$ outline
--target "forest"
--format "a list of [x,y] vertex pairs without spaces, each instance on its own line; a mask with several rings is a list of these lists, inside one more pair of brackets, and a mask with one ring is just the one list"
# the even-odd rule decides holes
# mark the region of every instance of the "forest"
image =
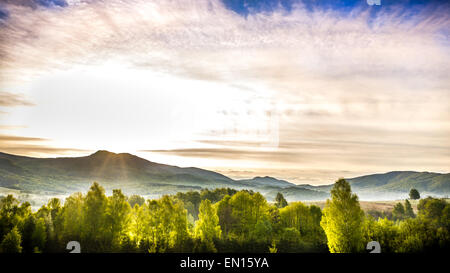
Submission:
[[449,251],[450,243],[450,204],[446,200],[429,197],[420,200],[415,214],[409,201],[399,202],[391,213],[377,212],[365,212],[361,209],[358,196],[351,191],[350,183],[340,178],[334,185],[324,208],[299,202],[287,202],[282,194],[278,194],[274,203],[269,203],[260,193],[249,190],[236,190],[228,188],[183,192],[152,200],[136,195],[127,196],[119,189],[113,191],[111,196],[106,196],[104,188],[95,181],[86,194],[74,193],[63,202],[55,197],[33,213],[29,202],[20,203],[11,194],[0,199],[0,253],[67,253],[66,245],[70,241],[79,241],[82,253],[101,252],[138,253],[193,252],[250,253],[365,253],[367,242],[376,241],[380,243],[382,253],[401,253]]

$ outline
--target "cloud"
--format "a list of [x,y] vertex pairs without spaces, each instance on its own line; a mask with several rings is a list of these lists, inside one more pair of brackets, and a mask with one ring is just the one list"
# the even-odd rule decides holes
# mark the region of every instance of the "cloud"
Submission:
[[[325,73],[337,76],[359,74],[389,74],[393,69],[386,70],[386,65],[395,65],[397,72],[414,69],[431,69],[436,62],[444,64],[443,60],[433,59],[425,60],[418,56],[417,62],[409,62],[407,66],[396,63],[398,59],[407,61],[420,47],[431,50],[428,57],[435,58],[435,43],[422,44],[417,42],[423,38],[437,38],[438,31],[449,27],[448,17],[438,13],[420,14],[412,18],[398,10],[378,14],[372,26],[368,24],[370,14],[362,11],[350,17],[340,16],[338,12],[320,10],[311,12],[299,5],[287,14],[275,8],[271,13],[256,13],[243,18],[229,10],[219,1],[195,1],[186,6],[183,1],[125,1],[112,0],[85,2],[56,11],[43,9],[31,10],[16,6],[12,8],[12,17],[3,33],[2,47],[5,54],[17,57],[9,60],[27,65],[36,64],[50,66],[58,65],[57,58],[72,62],[96,62],[113,57],[117,54],[125,55],[129,62],[142,63],[161,69],[173,69],[184,72],[191,76],[206,71],[218,78],[228,70],[217,67],[210,71],[208,64],[221,60],[225,65],[235,67],[237,73],[252,76],[267,74],[272,78],[277,75],[283,78],[308,71]],[[234,55],[245,59],[235,64],[227,58]],[[400,49],[406,50],[394,59],[389,59]],[[241,49],[250,49],[250,55],[240,54]],[[342,71],[341,63],[345,59],[346,65]],[[174,63],[171,57],[178,57]],[[44,55],[35,56],[38,52]]]
[[47,139],[31,137],[26,137],[10,135],[0,135],[0,141],[3,142],[7,141],[20,142],[37,141],[46,141]]
[[43,156],[65,155],[84,154],[87,152],[92,152],[92,151],[80,149],[72,148],[63,148],[51,147],[36,145],[32,145],[10,146],[4,146],[0,144],[0,150],[3,152],[18,155],[22,155],[42,157]]
[[5,92],[0,92],[0,106],[6,107],[23,106],[33,106],[34,104],[27,100],[24,96],[24,95]]
[[28,137],[13,135],[6,135],[0,134],[0,151],[13,154],[24,155],[38,156],[49,155],[53,155],[78,154],[88,152],[88,150],[73,148],[67,148],[53,147],[50,143],[49,145],[50,140],[48,139],[36,137]]
[[168,154],[186,157],[212,158],[216,158],[238,160],[255,160],[270,161],[277,160],[282,158],[282,161],[286,161],[290,158],[294,160],[293,156],[299,156],[294,152],[282,152],[260,151],[237,149],[229,149],[207,148],[192,148],[190,149],[183,149],[161,150],[142,150],[139,152],[146,152]]

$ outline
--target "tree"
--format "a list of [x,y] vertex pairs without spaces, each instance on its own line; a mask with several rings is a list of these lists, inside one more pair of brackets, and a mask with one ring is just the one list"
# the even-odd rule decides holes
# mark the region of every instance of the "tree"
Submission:
[[97,182],[94,182],[86,196],[83,205],[83,219],[82,236],[82,240],[83,248],[90,251],[103,251],[106,246],[105,233],[105,223],[106,209],[108,204],[108,200],[105,194],[104,188],[100,186]]
[[337,253],[360,252],[363,248],[362,223],[364,214],[359,204],[358,198],[356,194],[352,194],[350,185],[346,180],[341,178],[334,185],[331,191],[331,201],[328,199],[325,206],[320,224],[324,230],[328,240],[328,245],[330,252]]
[[419,201],[418,208],[418,214],[422,219],[433,222],[437,225],[440,226],[447,221],[450,221],[450,219],[445,219],[442,217],[444,214],[446,207],[450,206],[444,199],[438,199],[430,197],[423,199]]
[[250,231],[254,229],[259,220],[263,220],[268,216],[267,212],[269,208],[267,202],[263,196],[259,193],[251,193],[244,191],[240,191],[231,197],[230,202],[232,209],[232,217],[237,220],[232,227],[232,232],[243,241],[249,238]]
[[278,192],[275,199],[276,203],[276,206],[279,208],[283,208],[287,206],[288,204],[286,200],[283,195],[279,192]]
[[17,228],[18,227],[14,227],[5,237],[0,245],[0,253],[20,253],[22,252],[21,241],[21,236]]
[[141,206],[145,203],[145,198],[141,196],[137,195],[132,195],[128,198],[128,202],[131,208],[133,208],[137,203],[140,207]]
[[107,225],[111,238],[113,246],[117,246],[120,242],[121,237],[127,231],[128,225],[130,219],[129,215],[131,208],[127,201],[127,197],[124,195],[120,189],[113,190],[113,195],[108,198],[108,204],[106,210],[106,221]]
[[83,222],[84,216],[83,217],[84,200],[84,196],[80,193],[74,193],[66,198],[61,214],[62,221],[62,225],[61,235],[62,241],[66,242],[73,241],[80,241],[83,228]]
[[189,241],[190,239],[188,229],[187,212],[183,205],[183,202],[165,195],[160,200],[149,200],[144,207],[144,221],[143,238],[140,245],[146,247],[149,252],[185,252],[189,247]]
[[375,241],[379,242],[382,247],[382,252],[387,253],[394,253],[398,248],[397,244],[398,230],[398,226],[392,221],[385,218],[381,218],[377,221],[369,214],[365,219],[363,226],[363,230],[364,238],[366,242]]
[[414,212],[413,211],[412,207],[409,201],[407,200],[405,200],[405,216],[409,218],[414,218],[415,216]]
[[33,243],[33,234],[36,227],[36,221],[35,217],[31,213],[25,220],[20,230],[21,235],[22,239],[22,251],[25,253],[32,253],[34,248]]
[[44,220],[42,218],[38,220],[37,220],[35,228],[32,236],[32,240],[34,248],[33,252],[36,252],[36,250],[41,251],[45,248],[45,246],[47,238],[46,228]]
[[17,214],[19,202],[13,195],[10,194],[0,200],[0,240],[6,236],[16,224],[17,222]]
[[198,250],[202,251],[211,252],[218,252],[214,244],[214,240],[219,239],[221,234],[221,229],[219,225],[219,219],[216,212],[214,207],[211,204],[210,200],[206,199],[201,202],[199,210],[199,219],[196,223],[194,233],[195,237],[199,239],[201,243]]
[[411,199],[415,200],[420,199],[420,195],[417,189],[413,188],[410,191],[409,195],[410,199]]
[[298,250],[303,248],[303,245],[301,239],[300,232],[295,228],[284,228],[281,233],[280,238],[277,245],[276,244],[277,250],[278,252],[282,252],[293,253],[298,251]]
[[394,207],[392,213],[394,219],[397,220],[401,220],[405,218],[405,210],[403,205],[401,204],[403,203],[397,203]]
[[217,208],[217,213],[219,217],[219,224],[222,230],[222,233],[223,237],[228,237],[229,232],[231,231],[234,225],[237,221],[233,215],[232,213],[233,209],[231,205],[231,197],[227,194],[220,202],[216,204]]

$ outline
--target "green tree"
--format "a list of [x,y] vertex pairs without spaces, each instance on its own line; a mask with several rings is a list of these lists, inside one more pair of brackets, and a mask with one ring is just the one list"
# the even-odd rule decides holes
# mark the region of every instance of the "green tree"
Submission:
[[146,210],[146,205],[145,203],[141,206],[140,206],[136,204],[135,205],[132,209],[130,216],[130,229],[129,227],[131,237],[137,244],[139,247],[140,241],[144,241],[146,233],[147,235],[148,233],[146,223],[148,222]]
[[62,242],[77,241],[81,241],[82,234],[84,221],[83,211],[84,207],[84,196],[80,193],[74,193],[66,198],[64,205],[61,212],[61,232],[60,236]]
[[87,194],[83,203],[83,215],[82,238],[82,242],[80,242],[85,250],[94,252],[103,251],[109,246],[105,227],[106,213],[108,202],[104,188],[100,186],[97,182],[94,182]]
[[439,199],[429,197],[420,200],[418,206],[418,215],[420,218],[431,222],[437,226],[445,226],[446,222],[450,221],[447,217],[442,217],[446,215],[446,208],[450,206],[444,199]]
[[36,227],[36,220],[34,215],[30,214],[25,220],[22,226],[20,231],[22,239],[22,251],[25,253],[32,253],[34,248],[33,243],[33,234]]
[[415,200],[420,199],[420,195],[418,190],[414,188],[412,188],[409,193],[409,195],[410,199],[411,199]]
[[206,199],[201,202],[199,210],[199,220],[195,224],[195,228],[194,233],[195,237],[200,240],[200,245],[198,248],[199,251],[204,252],[218,252],[213,242],[221,237],[221,229],[219,225],[219,219],[216,212],[214,207],[211,204],[210,200]]
[[143,209],[143,218],[144,216],[142,235],[143,239],[139,243],[139,247],[145,249],[150,252],[185,252],[188,248],[191,252],[192,250],[189,245],[190,239],[188,229],[187,212],[183,205],[183,202],[165,195],[160,200],[149,200]]
[[233,214],[232,215],[233,209],[231,203],[231,196],[227,195],[218,203],[217,204],[217,212],[219,219],[219,224],[222,230],[222,236],[224,237],[228,237],[229,232],[230,232],[237,221]]
[[276,203],[276,206],[279,208],[283,208],[287,206],[288,204],[286,200],[283,195],[279,192],[278,192],[275,199]]
[[259,193],[251,193],[244,191],[240,191],[231,197],[230,202],[232,209],[232,216],[236,221],[232,228],[232,232],[238,237],[242,240],[249,239],[250,231],[254,229],[259,220],[263,220],[268,216],[267,212],[269,208],[267,202],[263,196]]
[[405,216],[409,218],[414,218],[415,216],[413,209],[410,202],[407,200],[405,200]]
[[278,252],[290,253],[297,252],[303,249],[303,244],[302,244],[300,232],[295,228],[284,228],[281,233],[280,238],[276,246]]
[[45,221],[41,218],[36,221],[36,224],[32,237],[33,252],[42,251],[45,247],[46,242],[47,238],[46,228]]
[[14,227],[4,238],[0,245],[0,253],[20,253],[22,252],[21,241],[21,236],[17,228],[18,227]]
[[364,241],[368,242],[373,241],[379,242],[382,247],[382,253],[393,253],[397,251],[398,247],[397,240],[399,231],[398,230],[398,226],[392,221],[385,218],[381,218],[376,221],[371,215],[367,215],[364,221],[363,228]]
[[19,201],[12,195],[10,194],[0,200],[0,240],[6,236],[17,223],[19,219],[18,220],[17,212],[19,209]]
[[118,248],[122,237],[126,235],[130,218],[130,214],[131,208],[127,200],[127,198],[120,189],[113,190],[113,195],[108,198],[108,204],[106,210],[106,223],[110,237],[111,242],[114,248]]
[[132,195],[128,198],[128,202],[131,208],[133,208],[137,203],[140,207],[141,206],[145,203],[145,198],[141,196],[137,195]]
[[350,184],[344,179],[339,179],[334,185],[331,191],[331,201],[327,200],[326,205],[323,211],[323,215],[320,223],[326,234],[328,241],[329,252],[336,253],[361,252],[364,246],[362,232],[362,223],[364,214],[360,207],[357,195],[356,194],[352,194]]
[[396,220],[401,220],[405,218],[405,209],[403,205],[399,201],[394,207],[392,213],[393,218]]

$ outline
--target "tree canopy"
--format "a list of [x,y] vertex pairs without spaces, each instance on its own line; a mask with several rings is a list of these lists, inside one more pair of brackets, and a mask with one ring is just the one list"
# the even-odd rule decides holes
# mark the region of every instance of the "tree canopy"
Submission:
[[86,194],[75,193],[63,200],[53,198],[45,205],[33,212],[29,203],[18,201],[12,194],[0,199],[0,252],[16,253],[55,252],[65,252],[68,241],[79,241],[83,252],[246,252],[250,253],[267,252],[327,252],[340,253],[364,251],[367,242],[378,241],[382,247],[382,252],[415,252],[448,250],[450,246],[450,205],[446,200],[428,197],[418,202],[416,216],[409,201],[396,204],[392,213],[365,213],[361,210],[357,195],[352,193],[350,185],[343,179],[339,179],[334,186],[323,210],[319,207],[298,202],[284,203],[282,196],[273,203],[268,202],[260,193],[246,190],[218,189],[186,192],[163,196],[157,199],[146,199],[137,195],[128,197],[119,189],[113,190],[111,195],[107,196],[103,187],[94,182]]

